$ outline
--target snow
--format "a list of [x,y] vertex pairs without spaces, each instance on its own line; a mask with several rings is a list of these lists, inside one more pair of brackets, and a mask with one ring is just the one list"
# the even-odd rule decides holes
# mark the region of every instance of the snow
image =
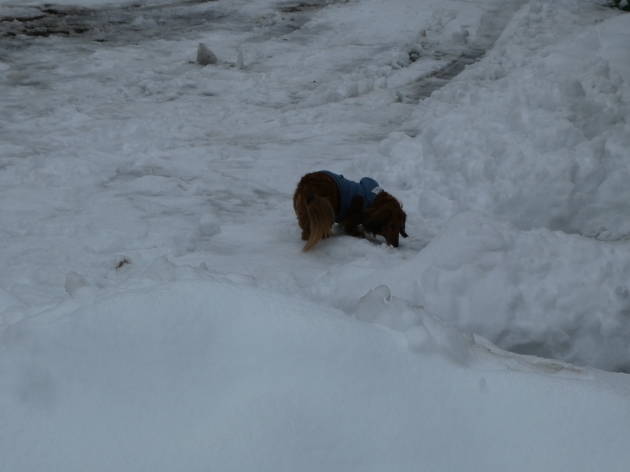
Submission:
[[[371,0],[295,2],[229,0],[186,2],[68,0],[52,5],[34,1],[0,0],[0,252],[0,470],[15,471],[130,470],[518,470],[626,471],[628,462],[630,371],[630,196],[627,184],[630,171],[630,16],[588,0],[445,0]],[[304,255],[291,197],[300,176],[322,168],[357,180],[368,175],[405,204],[408,237],[396,250],[373,238],[358,240],[338,231]],[[200,44],[217,56],[217,64],[200,65],[197,61]]]
[[290,296],[280,297],[266,290],[227,282],[196,280],[133,290],[116,297],[106,296],[82,309],[37,320],[32,317],[4,334],[2,359],[3,425],[0,446],[5,470],[208,470],[379,470],[456,469],[465,464],[473,470],[529,470],[533,467],[548,470],[623,470],[627,461],[627,386],[616,392],[615,375],[507,353],[469,341],[469,368],[446,357],[451,346],[425,348],[418,353],[409,351],[402,334],[355,321],[333,309]]
[[448,222],[427,246],[414,258],[365,282],[358,294],[378,280],[394,288],[397,295],[440,315],[442,319],[467,332],[479,334],[511,351],[560,359],[581,365],[589,365],[608,370],[626,372],[630,369],[628,348],[630,301],[627,282],[630,275],[630,254],[627,246],[601,242],[542,228],[525,232],[511,225],[478,213],[461,213]]
[[[422,190],[417,200],[420,209],[427,208],[426,222],[433,232],[452,216],[466,210],[481,211],[511,222],[523,229],[542,227],[611,241],[629,238],[630,226],[627,220],[629,198],[627,185],[629,136],[627,123],[629,94],[627,66],[630,54],[623,43],[627,39],[628,17],[622,16],[584,29],[561,24],[563,19],[550,4],[533,2],[523,9],[484,60],[455,79],[459,86],[446,87],[436,92],[414,113],[414,125],[420,133],[412,140],[402,133],[390,136],[381,149],[386,158],[384,168],[396,163],[399,174]],[[568,26],[573,29],[550,44],[538,45],[546,35],[560,35]],[[527,40],[538,29],[542,33]],[[414,161],[407,158],[411,154],[418,156]],[[571,8],[584,9],[583,3]]]

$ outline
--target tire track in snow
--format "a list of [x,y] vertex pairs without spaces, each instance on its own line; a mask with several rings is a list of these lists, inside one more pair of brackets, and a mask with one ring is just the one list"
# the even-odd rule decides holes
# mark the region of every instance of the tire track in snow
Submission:
[[[413,84],[400,87],[398,91],[401,101],[416,102],[427,98],[434,92],[447,84],[467,67],[482,59],[485,55],[494,45],[511,19],[521,6],[527,3],[527,0],[514,0],[502,4],[498,7],[489,10],[483,14],[478,31],[477,40],[456,57],[452,58],[447,55],[441,56],[449,60],[446,65],[422,77]],[[443,55],[438,50],[433,53]]]
[[210,23],[214,24],[229,14],[216,4],[218,0],[185,0],[180,2],[155,5],[134,4],[124,6],[93,8],[48,4],[41,6],[16,8],[14,15],[9,15],[15,8],[5,5],[4,14],[0,19],[0,44],[5,43],[7,48],[14,49],[30,45],[30,38],[53,36],[116,44],[134,44],[144,40],[175,38],[208,27]]

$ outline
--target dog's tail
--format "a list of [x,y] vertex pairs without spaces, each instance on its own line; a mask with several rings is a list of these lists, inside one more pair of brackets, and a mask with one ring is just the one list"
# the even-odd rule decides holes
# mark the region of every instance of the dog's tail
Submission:
[[334,211],[328,199],[316,196],[307,199],[306,208],[310,224],[310,235],[307,242],[301,252],[306,252],[322,239],[329,237],[332,234],[330,230],[334,223],[335,218]]

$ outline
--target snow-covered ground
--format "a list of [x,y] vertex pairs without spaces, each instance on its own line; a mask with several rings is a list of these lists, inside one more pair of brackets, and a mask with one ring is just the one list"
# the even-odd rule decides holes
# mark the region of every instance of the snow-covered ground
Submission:
[[[0,471],[342,470],[627,471],[630,457],[630,185],[630,16],[590,0],[369,0],[293,2],[258,0],[104,2],[100,0],[68,0],[52,5],[34,1],[0,0],[0,447]],[[378,239],[357,240],[339,232],[304,255],[291,200],[297,181],[304,174],[324,168],[356,180],[369,175],[405,204],[408,237],[394,250]],[[203,67],[195,62],[199,42],[213,49],[220,63]]]

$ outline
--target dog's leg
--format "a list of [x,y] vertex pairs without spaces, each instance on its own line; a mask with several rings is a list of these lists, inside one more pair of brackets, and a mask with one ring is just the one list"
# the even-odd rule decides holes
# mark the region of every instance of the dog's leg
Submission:
[[311,232],[307,242],[302,251],[306,252],[311,248],[321,239],[329,237],[331,234],[331,229],[334,223],[334,212],[328,199],[320,197],[316,197],[312,201],[308,203],[307,208],[308,216],[310,221],[309,226]]
[[301,237],[302,240],[306,241],[309,239],[311,231],[310,230],[310,220],[307,209],[307,205],[302,196],[299,192],[299,187],[294,196],[294,208],[298,221],[299,226],[302,230]]
[[366,237],[360,227],[362,215],[363,198],[357,194],[352,200],[344,221],[340,223],[342,227],[349,235],[360,238]]
[[296,189],[293,200],[294,208],[302,233],[301,238],[307,241],[303,249],[305,253],[320,240],[332,236],[331,229],[335,222],[335,216],[339,210],[339,190],[334,179],[325,173],[321,172],[315,172],[303,176]]
[[305,241],[309,239],[311,233],[310,224],[310,220],[306,209],[301,213],[298,220],[299,225],[302,230],[301,235],[301,239]]

